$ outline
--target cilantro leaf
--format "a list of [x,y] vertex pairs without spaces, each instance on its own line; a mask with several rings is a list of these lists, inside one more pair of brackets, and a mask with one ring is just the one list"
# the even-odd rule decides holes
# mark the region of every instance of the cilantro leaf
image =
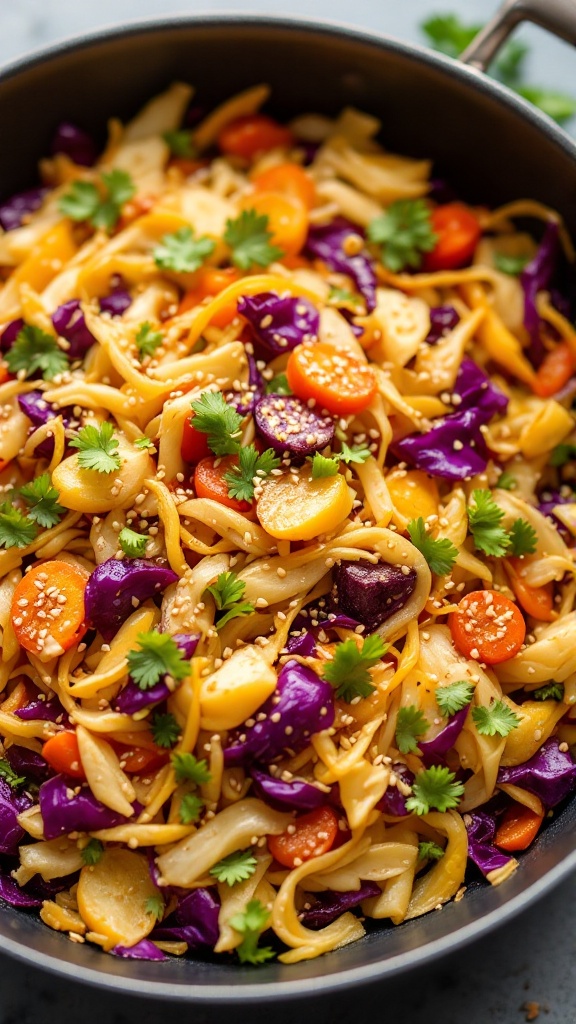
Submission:
[[192,141],[193,133],[189,130],[184,129],[173,131],[167,131],[163,133],[163,137],[170,149],[171,154],[177,157],[188,159],[194,159],[197,155],[197,150]]
[[418,773],[412,786],[412,794],[406,801],[406,807],[408,811],[413,811],[419,815],[427,814],[432,808],[444,812],[457,806],[464,791],[464,785],[456,780],[455,774],[444,766],[433,765]]
[[160,921],[163,918],[165,910],[165,905],[164,900],[159,893],[148,898],[145,905],[145,912],[153,916],[156,921]]
[[476,548],[488,555],[499,557],[503,556],[506,552],[510,542],[506,530],[500,525],[505,513],[495,502],[489,490],[483,489],[476,489],[473,493],[473,504],[468,507],[469,526]]
[[161,239],[161,243],[154,248],[153,253],[154,260],[157,266],[162,269],[168,269],[182,273],[194,272],[200,268],[206,258],[212,254],[215,248],[215,241],[205,236],[196,238],[191,227],[184,226],[171,234],[167,234]]
[[510,491],[516,489],[517,484],[517,480],[510,471],[506,470],[499,475],[496,486],[501,489]]
[[93,838],[81,849],[81,855],[84,865],[93,866],[99,862],[104,852],[104,845],[97,839]]
[[362,300],[360,296],[346,289],[335,287],[331,287],[328,295],[327,302],[329,305],[344,306],[353,311],[357,311],[358,307],[362,307]]
[[533,527],[525,520],[519,518],[513,522],[509,537],[511,552],[516,557],[535,553],[537,544],[537,534]]
[[128,172],[118,169],[102,173],[99,186],[93,183],[81,181],[73,182],[68,192],[63,195],[59,203],[60,212],[78,222],[87,221],[95,227],[110,231],[114,228],[120,216],[123,204],[133,197],[136,191],[136,187]]
[[101,201],[100,194],[96,185],[92,183],[83,181],[74,181],[68,191],[61,198],[59,204],[59,211],[73,220],[78,221],[90,220],[95,213]]
[[256,477],[263,480],[270,474],[271,470],[280,466],[281,460],[272,449],[267,449],[260,455],[253,444],[240,448],[238,455],[238,465],[233,467],[223,475],[228,488],[229,496],[238,500],[251,501],[254,496],[255,485],[252,480]]
[[20,494],[28,506],[28,517],[43,527],[49,528],[56,525],[60,521],[60,517],[66,513],[66,509],[58,503],[59,491],[52,486],[50,474],[46,472],[21,488]]
[[408,705],[400,708],[397,715],[396,732],[396,743],[399,751],[405,754],[417,751],[418,747],[417,738],[425,734],[428,730],[429,725],[427,720],[420,709],[415,705]]
[[178,740],[181,734],[181,730],[175,717],[170,713],[155,713],[152,718],[151,724],[155,745],[165,748],[170,748],[174,746]]
[[218,612],[225,613],[218,617],[216,623],[216,630],[220,629],[233,618],[254,613],[254,606],[250,603],[242,600],[246,585],[244,581],[239,580],[233,571],[220,573],[215,584],[208,586],[204,592],[208,592],[213,598]]
[[98,472],[108,474],[120,469],[121,463],[121,458],[117,451],[119,441],[114,435],[113,423],[106,421],[99,426],[88,424],[81,429],[69,442],[70,447],[79,449],[78,462],[82,468],[94,470]]
[[271,263],[285,255],[279,247],[270,244],[273,233],[268,229],[269,219],[267,215],[259,215],[255,209],[242,211],[239,217],[233,220],[227,219],[224,240],[232,251],[231,255],[232,261],[239,269],[247,271],[254,265],[267,268]]
[[26,782],[26,778],[23,776],[18,776],[10,764],[6,759],[0,759],[0,777],[12,788],[16,788]]
[[161,332],[153,329],[152,325],[147,321],[141,324],[135,336],[135,342],[139,355],[141,359],[147,356],[153,356],[157,348],[161,346],[163,342],[163,336]]
[[182,798],[179,808],[179,814],[181,822],[186,825],[192,824],[199,819],[205,804],[204,800],[195,794],[191,793],[187,793]]
[[576,458],[576,445],[570,444],[560,444],[554,447],[549,457],[549,464],[554,467],[557,468],[561,467],[571,460]]
[[286,374],[281,373],[272,378],[266,385],[266,394],[270,394],[289,395],[293,394],[292,390],[290,387]]
[[208,873],[213,876],[221,883],[226,883],[229,887],[246,880],[254,874],[257,864],[257,860],[254,856],[251,848],[244,850],[240,850],[233,853],[224,858],[212,867]]
[[489,707],[479,706],[472,709],[472,718],[479,734],[489,736],[499,735],[505,737],[520,724],[521,719],[515,712],[511,710],[503,700],[493,700]]
[[270,913],[258,899],[251,899],[247,905],[244,912],[236,914],[228,920],[230,925],[243,936],[243,942],[236,948],[241,963],[260,964],[274,957],[274,952],[270,947],[259,948],[258,943],[260,934],[268,927],[270,920]]
[[140,534],[125,526],[119,533],[118,539],[121,550],[129,557],[134,558],[138,558],[144,555],[149,539],[147,535]]
[[69,368],[69,361],[65,352],[59,347],[57,339],[35,326],[25,325],[18,334],[12,346],[4,355],[4,360],[10,372],[16,374],[24,370],[26,379],[40,370],[45,380],[51,380],[58,375],[63,373]]
[[443,848],[438,844],[432,841],[421,841],[418,845],[418,860],[427,860],[436,861],[442,858],[445,852]]
[[474,686],[470,682],[463,680],[459,680],[447,685],[437,686],[435,694],[437,705],[443,716],[450,717],[455,714],[471,702],[474,694]]
[[421,266],[423,253],[432,251],[437,241],[437,236],[432,229],[430,208],[424,199],[415,200],[398,200],[392,203],[384,213],[369,223],[367,231],[368,237],[371,241],[382,246],[381,257],[383,264],[395,274],[407,267],[417,269]]
[[432,572],[438,575],[445,575],[451,571],[458,554],[458,550],[448,538],[434,540],[427,532],[423,518],[419,516],[418,520],[412,520],[407,527],[413,545],[422,553]]
[[184,656],[176,641],[168,634],[153,631],[149,633],[140,633],[137,637],[140,649],[131,651],[126,655],[130,674],[132,679],[141,690],[151,689],[166,675],[170,675],[173,680],[179,681],[185,678],[190,672],[190,663]]
[[145,436],[136,439],[133,443],[135,447],[141,450],[155,450],[155,446],[153,441],[149,438]]
[[531,697],[536,700],[542,701],[552,699],[558,701],[562,701],[564,697],[564,685],[553,681],[552,682],[536,689],[531,693]]
[[322,678],[329,682],[335,689],[337,698],[349,703],[356,697],[367,697],[373,692],[375,688],[371,681],[369,670],[379,662],[389,648],[376,633],[364,639],[362,646],[358,648],[354,640],[350,639],[336,645],[332,661],[326,663]]
[[307,460],[311,463],[311,473],[312,479],[315,479],[334,476],[338,473],[339,465],[339,461],[337,457],[325,457],[316,452],[313,456],[309,456]]
[[349,447],[346,442],[342,442],[341,449],[339,456],[340,460],[346,464],[361,464],[368,460],[372,454],[369,448],[364,445]]
[[530,261],[530,257],[521,255],[517,256],[513,256],[502,253],[495,253],[494,258],[496,269],[511,276],[518,276],[524,269]]
[[26,516],[17,508],[7,501],[0,506],[0,546],[7,549],[12,547],[21,548],[25,547],[33,541],[37,535],[38,529],[34,522]]
[[516,89],[517,93],[532,103],[558,123],[562,123],[572,117],[576,111],[576,100],[564,93],[536,86],[521,86]]
[[176,777],[176,781],[179,783],[190,781],[198,785],[209,782],[212,779],[205,759],[197,760],[193,754],[189,753],[175,753],[171,755],[171,761]]
[[231,405],[227,403],[223,395],[219,392],[212,392],[206,391],[196,400],[191,403],[191,407],[194,413],[194,429],[206,434],[209,447],[217,455],[236,454],[240,448],[240,443],[242,418]]

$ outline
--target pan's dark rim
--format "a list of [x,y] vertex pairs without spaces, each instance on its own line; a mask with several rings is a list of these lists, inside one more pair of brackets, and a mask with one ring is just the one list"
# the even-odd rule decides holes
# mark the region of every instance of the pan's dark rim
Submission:
[[[303,998],[334,993],[355,986],[375,983],[423,965],[475,940],[508,921],[546,894],[576,869],[575,849],[540,878],[507,902],[447,935],[378,962],[344,970],[337,974],[317,978],[237,985],[220,982],[216,985],[151,981],[108,973],[71,963],[30,948],[8,937],[2,938],[2,951],[23,962],[69,980],[124,994],[193,1003],[199,1006],[220,1006]],[[576,161],[576,143],[546,115],[499,83],[455,60],[375,31],[364,31],[346,23],[322,19],[219,12],[136,20],[120,26],[112,25],[93,32],[80,34],[28,53],[0,68],[0,103],[3,83],[72,52],[102,46],[138,35],[198,27],[218,29],[259,27],[274,32],[303,32],[310,36],[333,37],[401,55],[412,61],[442,70],[446,75],[492,97],[538,130],[559,149]]]

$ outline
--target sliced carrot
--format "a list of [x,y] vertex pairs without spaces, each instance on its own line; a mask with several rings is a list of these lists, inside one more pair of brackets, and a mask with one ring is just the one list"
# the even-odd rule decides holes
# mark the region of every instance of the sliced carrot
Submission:
[[397,511],[409,520],[421,517],[425,520],[432,515],[438,515],[438,510],[440,498],[436,481],[421,470],[409,470],[391,474],[385,479],[389,492]]
[[42,755],[49,765],[58,772],[74,778],[82,779],[86,778],[82,765],[76,733],[72,731],[67,730],[58,733],[45,742],[42,748]]
[[576,361],[571,349],[566,341],[561,341],[550,351],[546,354],[537,372],[532,385],[533,391],[538,397],[545,398],[551,397],[565,385],[573,374],[576,367]]
[[251,160],[257,155],[278,147],[287,147],[292,145],[294,140],[292,132],[287,128],[266,115],[256,113],[242,116],[231,121],[223,128],[218,137],[218,148],[226,155],[240,157],[246,160]]
[[316,195],[314,183],[311,177],[300,165],[288,162],[276,165],[259,174],[252,179],[254,187],[258,192],[270,192],[279,193],[297,199],[310,210],[315,204]]
[[159,768],[168,763],[170,756],[169,752],[160,748],[152,750],[137,746],[123,747],[122,745],[114,744],[120,759],[121,766],[126,772],[131,774],[146,771],[154,771]]
[[66,562],[55,560],[35,564],[24,576],[15,589],[11,611],[13,628],[20,645],[30,652],[47,656],[64,652],[81,640],[87,629],[85,621],[84,594],[87,578],[80,570]]
[[431,226],[438,239],[433,250],[424,256],[423,269],[430,272],[455,269],[462,266],[471,260],[481,234],[481,228],[477,218],[471,210],[462,203],[454,202],[437,207],[431,214]]
[[238,465],[238,456],[230,455],[223,457],[210,456],[201,460],[196,467],[193,480],[197,498],[209,498],[237,511],[243,513],[251,511],[254,503],[236,499],[228,495],[228,485],[224,477],[233,467]]
[[286,867],[294,868],[305,861],[328,852],[333,846],[338,835],[338,815],[332,807],[325,805],[300,816],[295,819],[289,831],[276,835],[268,836],[268,848],[275,860]]
[[4,699],[0,705],[0,711],[4,713],[13,713],[28,704],[31,700],[26,683],[26,679],[20,679],[10,694]]
[[195,429],[192,422],[194,417],[193,411],[190,416],[184,422],[181,446],[181,454],[184,461],[196,464],[210,455],[210,450],[207,440],[207,435]]
[[268,192],[261,191],[247,194],[241,201],[239,205],[241,210],[256,210],[257,214],[268,216],[268,229],[271,234],[271,244],[277,246],[287,255],[297,255],[303,247],[307,237],[309,224],[308,209],[297,197],[272,191]]
[[541,621],[553,621],[554,617],[553,601],[554,595],[553,582],[537,587],[532,587],[527,583],[522,574],[522,570],[524,563],[522,559],[512,557],[505,560],[505,568],[510,581],[511,587],[520,605],[527,614]]
[[489,664],[499,664],[515,656],[521,648],[525,638],[526,626],[521,613],[517,606],[500,592],[489,589],[471,592],[459,602],[458,609],[449,616],[449,624],[455,646],[467,657],[471,657]]
[[540,828],[543,820],[543,815],[539,815],[529,808],[516,803],[511,806],[502,817],[495,836],[495,845],[508,852],[512,852],[526,849],[532,843]]
[[6,383],[8,380],[12,379],[12,375],[11,375],[5,362],[0,362],[0,384]]
[[297,396],[305,400],[315,399],[319,406],[337,415],[357,414],[367,408],[373,400],[377,390],[377,382],[374,374],[370,367],[347,353],[323,342],[311,344],[303,344],[294,349],[289,358],[286,371],[290,387]]
[[[240,275],[236,268],[223,268],[203,267],[196,273],[194,285],[183,297],[179,304],[178,315],[198,306],[204,299],[217,295],[227,287],[240,279]],[[221,309],[216,312],[212,318],[211,323],[217,327],[224,328],[239,315],[237,311],[237,300],[233,299]]]

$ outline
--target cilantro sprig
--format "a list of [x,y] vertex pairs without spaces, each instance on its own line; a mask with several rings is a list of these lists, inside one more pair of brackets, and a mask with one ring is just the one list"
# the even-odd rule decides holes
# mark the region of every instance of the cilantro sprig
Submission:
[[176,776],[176,780],[179,784],[185,782],[192,782],[199,785],[209,782],[211,778],[207,763],[205,759],[198,760],[192,753],[184,752],[179,752],[171,754],[171,762]]
[[234,466],[224,474],[224,480],[228,487],[229,496],[241,501],[251,501],[254,496],[255,489],[254,478],[263,479],[269,475],[272,470],[281,465],[281,459],[275,455],[274,449],[267,449],[261,455],[253,444],[238,449],[238,465]]
[[509,539],[510,541],[510,550],[513,556],[521,556],[535,553],[537,544],[537,534],[534,528],[525,520],[519,518],[512,523]]
[[443,848],[438,844],[432,841],[421,841],[418,845],[418,860],[421,861],[425,860],[436,861],[442,858],[445,852]]
[[197,155],[197,149],[193,142],[193,134],[191,130],[181,129],[182,130],[167,131],[163,133],[163,137],[170,149],[171,155],[186,159],[194,159]]
[[423,517],[419,518],[408,523],[408,532],[413,545],[422,553],[432,572],[438,575],[445,575],[451,572],[458,554],[458,550],[448,538],[434,539],[427,533]]
[[234,571],[220,573],[215,583],[207,587],[205,591],[213,597],[218,615],[215,625],[218,631],[228,622],[237,617],[248,615],[253,613],[255,609],[252,603],[243,600],[246,583],[238,578]]
[[120,532],[118,538],[119,544],[121,549],[127,557],[134,558],[139,558],[144,555],[149,539],[148,535],[138,533],[128,527],[124,527]]
[[161,713],[157,712],[152,716],[151,727],[155,744],[163,748],[170,749],[176,744],[181,734],[181,730],[176,719],[172,713]]
[[457,781],[454,773],[444,766],[433,765],[418,773],[412,786],[412,795],[407,798],[406,807],[408,811],[412,811],[418,815],[425,815],[432,809],[444,812],[457,806],[464,791],[464,786],[461,782]]
[[61,198],[59,204],[60,212],[75,221],[82,222],[87,221],[94,227],[110,231],[116,226],[122,211],[122,206],[134,196],[136,187],[131,177],[126,171],[115,169],[109,172],[103,172],[98,183],[75,181]]
[[137,637],[139,649],[128,652],[127,657],[129,672],[132,679],[141,690],[148,690],[157,684],[166,674],[176,681],[180,681],[190,674],[190,662],[184,656],[176,641],[169,634],[153,631],[149,633],[140,633]]
[[398,200],[392,203],[385,212],[370,222],[367,230],[368,238],[374,243],[381,246],[381,261],[390,271],[397,273],[408,267],[417,269],[421,266],[423,254],[432,251],[437,241],[437,236],[432,228],[430,207],[424,199]]
[[415,705],[408,705],[400,708],[397,715],[396,730],[396,744],[399,751],[405,754],[418,751],[418,737],[424,735],[428,730],[429,724],[426,718],[420,709]]
[[576,445],[567,443],[563,444],[560,444],[553,448],[552,452],[550,453],[549,460],[550,465],[556,468],[560,468],[568,462],[576,458]]
[[199,820],[205,805],[205,801],[195,793],[185,793],[181,800],[178,813],[182,824],[187,825],[192,824]]
[[196,400],[191,403],[191,407],[194,413],[193,425],[194,429],[207,435],[207,442],[214,454],[221,456],[237,453],[240,447],[242,417],[232,406],[227,403],[221,392],[212,392],[206,391]]
[[81,850],[81,857],[85,865],[90,866],[96,865],[100,860],[104,852],[104,847],[101,841],[93,837]]
[[494,256],[494,261],[496,268],[501,272],[512,276],[516,276],[520,275],[530,261],[530,257],[526,255],[511,256],[503,253],[496,253]]
[[196,237],[191,227],[183,226],[175,232],[164,236],[159,244],[153,249],[153,257],[157,266],[162,269],[167,269],[181,273],[189,273],[198,270],[215,249],[215,241],[206,236]]
[[69,442],[70,447],[78,449],[78,463],[82,468],[94,470],[100,473],[109,474],[121,468],[121,458],[117,450],[119,442],[114,435],[113,424],[106,420],[99,426],[87,423]]
[[260,215],[254,208],[242,212],[238,218],[227,220],[224,241],[230,247],[232,262],[241,270],[248,271],[255,265],[261,267],[267,267],[273,262],[281,258],[284,254],[280,248],[271,244],[272,233],[269,229],[269,217],[264,214]]
[[52,380],[57,376],[65,372],[69,367],[69,360],[67,355],[59,346],[57,339],[40,328],[32,325],[25,325],[18,333],[13,344],[3,357],[8,369],[12,373],[17,374],[23,371],[27,379],[40,371],[44,380]]
[[313,479],[333,476],[338,472],[340,463],[347,465],[352,464],[363,464],[371,455],[370,449],[365,446],[350,447],[343,441],[341,451],[328,456],[324,456],[319,453],[309,456],[307,460],[311,463],[311,475]]
[[513,474],[509,470],[505,470],[500,475],[497,481],[496,486],[501,489],[509,491],[516,489],[517,485],[517,481]]
[[135,336],[135,343],[141,360],[147,356],[153,356],[156,351],[163,343],[163,336],[161,332],[154,329],[148,321],[144,321],[140,326]]
[[37,535],[38,531],[36,524],[17,508],[6,501],[0,507],[0,546],[7,549],[12,547],[21,548],[25,547],[33,541]]
[[333,686],[337,698],[349,703],[357,697],[364,698],[370,695],[376,689],[372,683],[369,670],[379,662],[389,648],[376,633],[365,639],[359,648],[354,640],[350,639],[336,645],[332,660],[326,663],[322,677]]
[[491,556],[502,557],[508,553],[518,557],[536,552],[537,533],[527,521],[519,518],[514,521],[508,533],[502,524],[505,514],[494,500],[490,491],[486,489],[475,489],[472,496],[472,502],[468,508],[469,527],[476,548]]
[[466,706],[470,704],[474,694],[474,685],[466,680],[459,680],[450,684],[438,686],[435,693],[436,701],[437,705],[443,716],[451,717]]
[[155,921],[159,921],[163,918],[165,910],[165,903],[163,898],[160,894],[156,894],[149,897],[146,902],[145,907],[145,912],[153,917]]
[[209,873],[221,883],[226,884],[230,887],[238,883],[246,880],[254,874],[257,864],[257,860],[254,856],[250,847],[248,849],[236,851],[221,860],[210,869]]
[[266,394],[291,395],[293,392],[289,385],[287,377],[285,373],[282,373],[275,376],[267,383],[265,388]]
[[266,930],[269,924],[271,915],[258,899],[251,899],[243,912],[236,914],[228,920],[231,927],[243,936],[241,944],[236,948],[241,963],[261,964],[273,958],[275,953],[268,947],[259,947],[258,943],[261,933]]
[[542,701],[552,699],[558,701],[562,701],[564,697],[564,685],[553,680],[552,682],[536,689],[531,693],[531,697],[536,700]]
[[0,776],[11,788],[15,789],[26,782],[26,778],[17,774],[6,759],[0,759]]
[[58,503],[59,491],[52,484],[50,474],[46,472],[20,488],[20,495],[28,506],[28,517],[42,527],[50,528],[56,525],[60,520],[61,516],[66,513],[66,509]]
[[504,701],[494,699],[489,706],[479,706],[472,709],[472,719],[479,734],[486,736],[498,736],[505,737],[520,724],[521,719]]

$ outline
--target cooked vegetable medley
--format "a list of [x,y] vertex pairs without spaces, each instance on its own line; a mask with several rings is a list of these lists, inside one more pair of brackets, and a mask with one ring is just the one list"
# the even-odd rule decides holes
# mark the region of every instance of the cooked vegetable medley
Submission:
[[573,250],[559,214],[525,198],[493,210],[468,205],[431,177],[431,163],[387,153],[375,118],[348,108],[335,120],[309,113],[283,126],[261,111],[269,89],[255,86],[198,120],[188,86],[176,83],[125,126],[113,121],[104,153],[76,125],[61,124],[41,169],[42,186],[0,203],[0,638],[0,898],[20,908],[38,908],[45,925],[119,956],[163,961],[171,955],[219,956],[250,964],[307,960],[361,937],[372,920],[399,923],[443,906],[480,873],[497,885],[518,869],[517,858],[576,787],[575,465],[576,338],[566,283]]

